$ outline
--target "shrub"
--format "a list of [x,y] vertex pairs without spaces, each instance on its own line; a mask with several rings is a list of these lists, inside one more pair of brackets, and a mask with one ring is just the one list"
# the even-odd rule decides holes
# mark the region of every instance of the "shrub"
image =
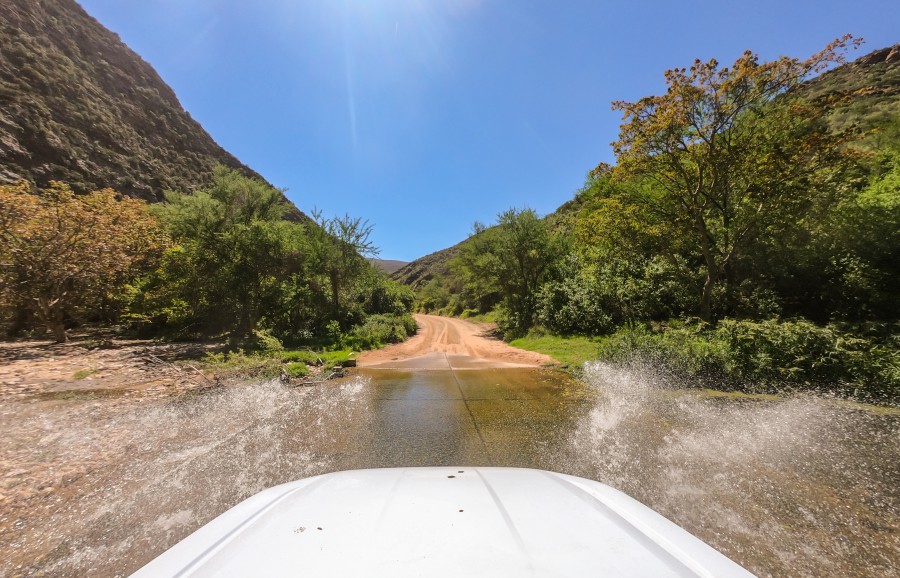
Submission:
[[344,335],[341,329],[340,322],[336,320],[332,320],[327,324],[326,331],[327,336],[336,346],[341,347],[344,340]]
[[284,349],[282,342],[268,331],[264,330],[254,330],[248,340],[247,345],[248,349],[268,354],[282,352]]
[[237,375],[247,377],[272,378],[277,377],[280,373],[282,364],[279,358],[256,354],[247,354],[241,349],[226,353],[207,353],[201,362],[203,367],[218,374],[229,375]]
[[303,377],[309,375],[310,371],[306,364],[301,362],[292,362],[285,365],[284,369],[287,374],[292,377]]
[[373,289],[369,297],[369,303],[367,309],[369,313],[402,315],[411,312],[415,302],[416,296],[412,289],[389,279],[382,279],[380,284]]
[[573,276],[545,284],[538,295],[538,320],[553,332],[564,335],[574,334],[589,335],[604,334],[613,328],[613,320],[605,310],[602,298],[597,292],[586,275]]
[[367,349],[376,348],[387,344],[400,342],[416,332],[416,321],[409,315],[382,314],[369,316],[362,324],[354,328],[346,338],[345,343],[356,349]]
[[653,331],[646,326],[624,328],[600,341],[599,358],[619,363],[639,356],[659,364],[699,386],[726,387],[743,390],[790,388],[823,391],[873,401],[900,402],[900,349],[893,338],[873,337],[845,331],[834,325],[820,326],[804,320],[785,321],[774,319],[758,322],[726,319],[713,328],[695,321],[682,322],[674,321]]

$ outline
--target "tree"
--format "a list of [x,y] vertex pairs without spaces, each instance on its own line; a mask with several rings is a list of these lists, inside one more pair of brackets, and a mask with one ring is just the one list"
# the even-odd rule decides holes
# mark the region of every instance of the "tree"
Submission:
[[155,280],[149,283],[147,301],[153,301],[154,294],[161,295],[156,310],[173,311],[174,304],[182,302],[207,332],[228,331],[235,342],[244,342],[251,339],[265,317],[274,315],[288,289],[284,284],[304,266],[308,251],[303,225],[282,219],[290,207],[280,191],[260,180],[246,177],[231,169],[220,167],[215,170],[212,186],[191,195],[168,193],[164,204],[155,209],[178,243],[166,256]]
[[320,211],[313,211],[313,217],[319,227],[310,231],[310,242],[313,261],[313,268],[325,276],[329,285],[333,317],[340,320],[343,316],[342,292],[355,280],[360,278],[371,266],[365,258],[378,256],[379,250],[370,239],[374,227],[368,221],[348,214],[327,218],[323,217]]
[[651,180],[653,186],[644,200],[674,234],[691,240],[702,259],[706,275],[700,295],[700,316],[709,323],[715,319],[713,296],[722,284],[727,290],[738,282],[735,266],[750,245],[764,233],[778,230],[779,219],[802,212],[811,198],[825,190],[834,179],[843,158],[842,137],[828,133],[822,118],[828,109],[829,102],[804,102],[791,91],[813,74],[844,60],[844,51],[853,40],[849,35],[832,42],[821,52],[804,61],[784,57],[769,63],[760,63],[757,56],[747,51],[730,68],[720,67],[716,60],[696,61],[689,71],[676,68],[665,73],[668,89],[665,95],[644,97],[636,102],[616,102],[612,107],[625,113],[618,141],[612,144],[618,161],[614,173],[621,179]]
[[46,189],[33,192],[25,181],[14,185],[0,185],[0,292],[4,301],[26,307],[51,331],[57,342],[67,342],[66,319],[89,311],[136,273],[142,264],[165,245],[165,236],[143,201],[120,196],[110,188],[84,195],[76,195],[66,184],[54,182]]
[[498,224],[490,229],[476,223],[474,234],[461,246],[452,266],[464,277],[466,284],[479,300],[490,300],[490,295],[496,291],[505,308],[506,324],[514,332],[521,332],[531,327],[535,317],[535,299],[540,286],[547,278],[551,266],[561,254],[560,242],[551,232],[547,224],[531,209],[510,209],[498,215]]

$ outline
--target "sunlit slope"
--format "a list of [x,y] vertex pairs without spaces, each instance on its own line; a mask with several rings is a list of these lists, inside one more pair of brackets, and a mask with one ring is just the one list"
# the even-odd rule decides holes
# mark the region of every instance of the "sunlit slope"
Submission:
[[392,274],[391,278],[415,289],[427,283],[436,277],[440,277],[449,274],[449,263],[456,254],[461,243],[430,254],[410,262]]
[[900,141],[900,43],[870,53],[852,62],[825,73],[807,83],[805,96],[815,99],[827,96],[841,97],[842,102],[828,118],[833,129],[844,130],[855,127],[869,135],[865,137],[865,146],[876,149],[883,148]]
[[0,7],[0,183],[25,178],[43,188],[51,180],[66,181],[78,192],[110,187],[128,195],[158,201],[166,189],[188,192],[209,184],[214,166],[221,163],[254,177],[260,177],[217,144],[207,132],[183,109],[175,94],[150,65],[80,7],[74,0],[3,0]]

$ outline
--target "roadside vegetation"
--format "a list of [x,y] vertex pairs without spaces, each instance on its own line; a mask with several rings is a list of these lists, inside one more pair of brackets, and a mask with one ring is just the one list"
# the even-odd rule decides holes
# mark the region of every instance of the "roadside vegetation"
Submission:
[[[261,181],[220,166],[209,187],[189,195],[167,192],[166,202],[153,205],[106,190],[76,196],[66,184],[56,183],[44,190],[34,190],[26,183],[0,186],[0,317],[7,335],[50,333],[57,342],[67,341],[70,329],[87,325],[114,328],[119,335],[178,340],[227,340],[231,352],[209,360],[213,364],[259,369],[264,374],[273,363],[283,364],[285,347],[319,351],[311,365],[346,361],[352,352],[401,341],[417,330],[410,313],[415,299],[411,290],[387,278],[365,259],[378,253],[369,238],[372,228],[366,221],[349,216],[298,220],[280,191]],[[302,372],[297,364],[287,371]]]
[[[618,163],[593,169],[575,199],[541,220],[531,209],[512,209],[499,215],[495,226],[476,225],[472,237],[457,247],[445,273],[417,288],[419,310],[454,315],[495,315],[502,334],[518,346],[550,354],[571,364],[592,358],[619,361],[640,357],[660,364],[698,386],[732,389],[810,389],[881,401],[900,401],[900,298],[900,144],[881,135],[899,133],[900,117],[881,105],[879,115],[853,122],[847,118],[863,90],[821,77],[809,90],[806,80],[842,61],[853,40],[845,36],[807,60],[785,58],[763,63],[749,51],[728,68],[713,60],[666,72],[667,93],[613,105],[624,114],[619,138],[613,145]],[[885,70],[870,73],[883,79]]]

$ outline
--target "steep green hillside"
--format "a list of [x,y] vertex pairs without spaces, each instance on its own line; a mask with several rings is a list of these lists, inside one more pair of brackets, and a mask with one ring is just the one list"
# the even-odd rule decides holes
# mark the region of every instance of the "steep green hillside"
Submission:
[[62,180],[81,193],[109,186],[128,195],[157,202],[167,189],[189,192],[210,182],[213,168],[219,163],[237,169],[249,176],[260,177],[215,143],[208,133],[183,109],[171,88],[166,85],[153,68],[81,8],[74,0],[4,0],[0,5],[0,183],[24,178],[43,188],[51,180]]
[[460,244],[432,253],[407,264],[392,274],[391,278],[414,289],[418,289],[436,277],[444,276],[450,274],[449,262],[457,253]]
[[900,44],[874,51],[852,62],[825,73],[808,82],[806,86],[807,96],[814,99],[826,96],[839,96],[845,100],[830,116],[829,121],[834,129],[841,130],[857,127],[866,132],[878,129],[866,138],[865,145],[874,148],[883,148],[900,140]]

